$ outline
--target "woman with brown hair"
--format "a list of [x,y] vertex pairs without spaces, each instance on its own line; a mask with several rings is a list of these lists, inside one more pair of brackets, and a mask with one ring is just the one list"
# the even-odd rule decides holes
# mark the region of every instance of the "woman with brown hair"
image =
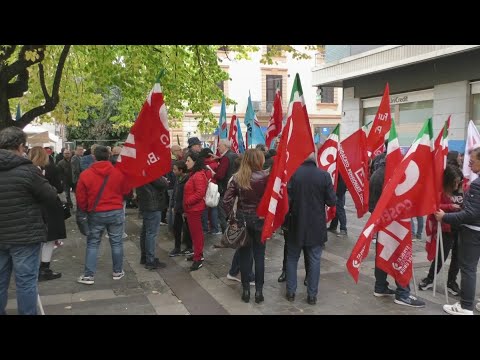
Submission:
[[[44,207],[42,211],[47,228],[47,243],[42,243],[41,256],[41,261],[38,281],[44,281],[56,279],[62,277],[61,273],[50,270],[50,264],[56,240],[66,239],[66,231],[64,213],[62,202],[57,195],[57,202],[52,206]],[[59,172],[53,161],[48,155],[44,148],[37,146],[31,149],[29,153],[29,157],[33,164],[37,166],[52,186],[56,188],[58,194],[63,193],[63,186],[61,181]]]
[[238,197],[236,218],[241,222],[245,221],[249,240],[248,245],[239,249],[241,278],[243,290],[241,299],[245,302],[249,302],[250,298],[250,281],[249,276],[252,268],[251,257],[252,251],[255,264],[255,302],[259,303],[264,301],[263,291],[265,262],[265,244],[261,242],[261,232],[265,221],[257,216],[256,211],[265,190],[268,177],[268,173],[263,170],[265,159],[263,152],[256,149],[249,149],[245,153],[242,159],[238,172],[234,173],[232,181],[229,184],[224,196],[224,205],[225,211],[228,215],[232,211],[236,198]]

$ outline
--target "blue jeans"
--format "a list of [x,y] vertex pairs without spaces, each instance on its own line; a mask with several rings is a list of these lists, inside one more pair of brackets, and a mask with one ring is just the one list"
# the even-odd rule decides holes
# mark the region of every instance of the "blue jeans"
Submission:
[[111,247],[113,267],[113,272],[120,273],[123,268],[123,239],[122,241],[125,217],[124,209],[115,210],[102,212],[97,212],[89,214],[88,219],[89,227],[90,231],[87,240],[86,257],[84,273],[85,276],[94,276],[96,271],[97,254],[103,232],[106,228],[108,234]]
[[[303,248],[306,253],[304,253],[308,264],[307,281],[307,293],[309,297],[316,297],[318,292],[318,288],[320,273],[320,260],[323,249],[323,245],[317,245],[313,246],[304,246]],[[297,268],[298,262],[302,248],[294,241],[289,241],[287,249],[287,267],[286,288],[288,293],[293,294],[296,292],[297,286]]]
[[423,232],[424,222],[423,216],[419,216],[421,217],[416,217],[417,221],[417,227],[415,230],[415,224],[412,217],[411,223],[412,231],[412,235],[416,236],[419,238],[421,238],[422,232]]
[[142,226],[140,239],[141,253],[142,258],[145,257],[147,264],[154,264],[155,258],[156,239],[158,235],[162,213],[161,211],[145,211],[142,213],[143,217],[143,222]]
[[7,304],[8,296],[8,291],[12,268],[15,272],[16,289],[17,303],[17,310],[19,315],[37,315],[37,302],[38,290],[37,286],[40,261],[40,255],[41,243],[26,245],[0,245],[0,315],[6,315],[5,309]]
[[217,207],[211,208],[208,207],[203,211],[202,216],[202,227],[205,233],[209,230],[208,223],[208,212],[210,209],[211,213],[211,231],[215,233],[219,233],[218,222],[218,209]]
[[[240,256],[239,249],[237,249],[234,254],[232,261],[231,267],[228,273],[232,276],[237,276],[240,271]],[[249,280],[250,278],[250,282],[255,281],[255,276],[253,272],[251,270]],[[251,260],[250,261],[251,263],[250,268],[254,267],[253,266],[253,256],[251,256]]]

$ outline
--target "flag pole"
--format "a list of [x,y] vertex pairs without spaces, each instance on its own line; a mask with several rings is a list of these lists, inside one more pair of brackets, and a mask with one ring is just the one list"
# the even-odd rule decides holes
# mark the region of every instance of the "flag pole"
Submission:
[[440,249],[442,261],[442,269],[441,269],[444,281],[444,287],[446,299],[446,303],[448,304],[448,298],[447,283],[447,279],[445,276],[445,262],[446,258],[444,253],[443,240],[443,233],[440,233],[440,242],[441,246]]
[[440,221],[437,221],[437,225],[436,244],[435,258],[434,260],[435,264],[434,269],[434,277],[433,294],[434,298],[436,295],[436,288],[437,276],[438,260],[438,256],[440,244],[440,239],[441,225]]

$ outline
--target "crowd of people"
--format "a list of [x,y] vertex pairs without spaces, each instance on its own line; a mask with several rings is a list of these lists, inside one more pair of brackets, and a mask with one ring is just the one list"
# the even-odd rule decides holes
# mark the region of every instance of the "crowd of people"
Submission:
[[[95,283],[97,255],[102,236],[106,235],[111,245],[112,261],[112,280],[120,280],[126,275],[123,266],[123,239],[125,235],[125,208],[128,201],[135,200],[143,221],[140,236],[141,263],[148,271],[167,267],[156,255],[156,244],[161,224],[168,225],[174,244],[169,257],[184,256],[191,262],[190,271],[198,271],[204,264],[204,235],[208,233],[219,238],[225,231],[232,216],[245,224],[249,242],[235,251],[227,279],[242,283],[241,301],[250,302],[250,287],[255,286],[255,303],[264,302],[265,250],[269,243],[260,241],[264,220],[257,215],[257,209],[265,191],[276,152],[262,144],[239,155],[232,151],[230,140],[219,140],[217,156],[196,137],[188,138],[188,147],[183,149],[178,145],[171,145],[171,172],[149,183],[132,190],[124,174],[115,165],[122,148],[94,145],[86,153],[81,145],[73,152],[67,148],[55,160],[48,149],[35,147],[26,151],[26,134],[20,129],[12,127],[0,131],[0,314],[5,314],[10,276],[15,271],[19,314],[36,314],[37,282],[58,279],[62,274],[49,269],[53,252],[66,237],[65,219],[68,208],[74,208],[73,193],[75,197],[76,211],[88,214],[88,229],[84,269],[77,281],[88,286]],[[289,210],[281,230],[285,240],[283,269],[278,281],[286,283],[285,297],[289,301],[296,301],[298,260],[303,249],[306,275],[304,283],[307,288],[307,303],[316,305],[320,278],[320,260],[329,231],[340,236],[348,236],[345,208],[346,185],[340,175],[335,191],[331,176],[316,166],[316,157],[313,152],[295,172],[287,185]],[[460,303],[444,306],[446,312],[460,314],[473,313],[477,266],[480,255],[480,179],[475,180],[466,194],[462,194],[460,185],[462,178],[458,153],[449,155],[449,164],[444,172],[442,201],[438,212],[429,216],[427,222],[442,221],[443,249],[446,257],[452,251],[452,259],[449,272],[448,292],[461,298]],[[375,267],[374,297],[392,296],[396,304],[422,308],[426,303],[410,294],[410,288],[397,285],[396,291],[389,287],[386,273]],[[375,208],[383,188],[385,168],[385,153],[373,160],[370,182],[370,212]],[[444,259],[438,257],[433,261],[428,274],[418,286],[422,291],[432,287],[434,272],[440,270]],[[209,182],[217,183],[220,199],[216,207],[207,207],[205,199]],[[474,149],[471,155],[470,165],[473,172],[480,173],[480,149]],[[326,219],[326,206],[336,206],[336,216],[328,225]],[[455,281],[460,270],[461,286]],[[65,192],[65,203],[58,196]],[[421,231],[414,234],[421,238]]]

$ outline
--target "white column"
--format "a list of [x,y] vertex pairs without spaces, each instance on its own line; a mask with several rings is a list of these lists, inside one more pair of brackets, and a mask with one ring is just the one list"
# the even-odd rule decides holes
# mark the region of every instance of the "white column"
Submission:
[[360,114],[361,112],[361,103],[359,98],[354,98],[354,88],[352,87],[350,88],[344,88],[343,93],[342,112],[342,116],[340,130],[340,140],[344,139],[353,133],[360,128],[361,124]]
[[436,136],[450,114],[451,116],[449,140],[465,140],[468,125],[470,110],[470,85],[468,81],[457,82],[444,84],[434,86],[433,115],[434,136]]

